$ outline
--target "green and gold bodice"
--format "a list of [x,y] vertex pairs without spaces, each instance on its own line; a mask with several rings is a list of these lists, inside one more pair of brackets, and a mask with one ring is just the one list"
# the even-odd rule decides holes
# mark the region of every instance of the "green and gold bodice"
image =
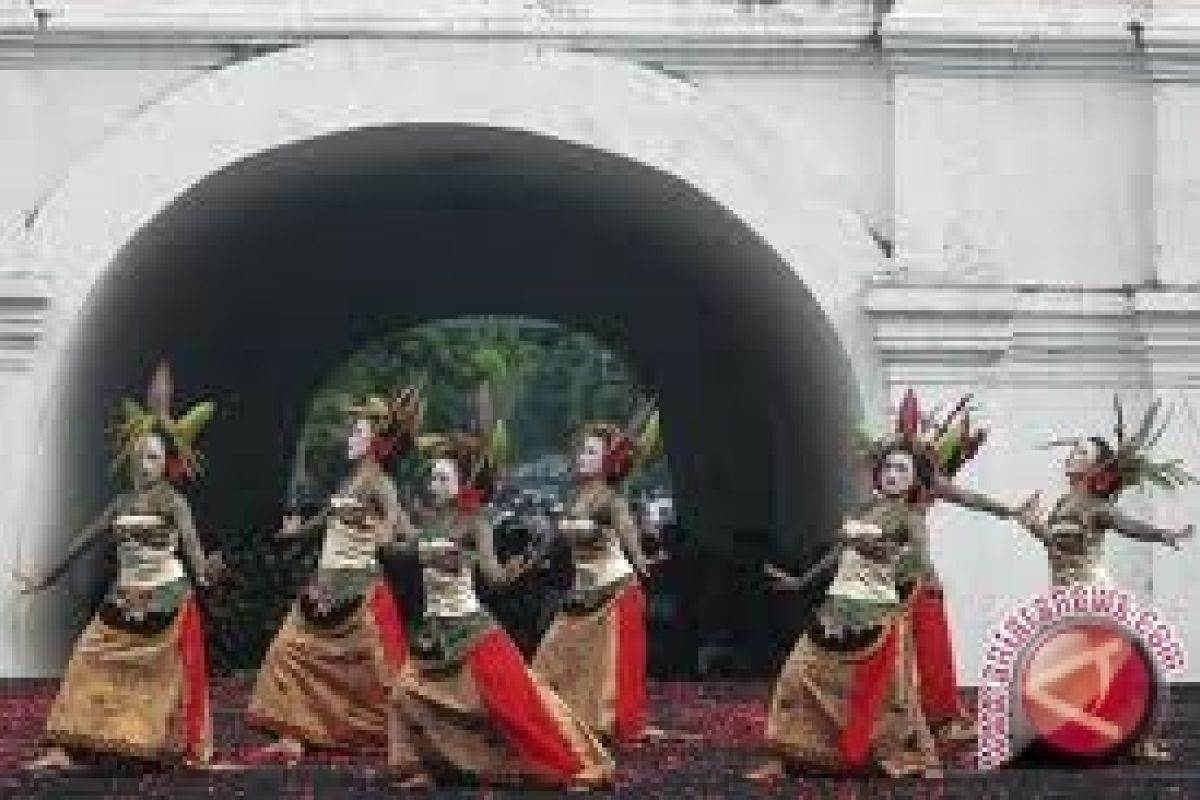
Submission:
[[1103,562],[1106,521],[1109,503],[1102,499],[1087,495],[1071,493],[1062,497],[1056,502],[1046,522],[1046,534],[1043,540],[1049,558],[1052,583],[1056,585],[1079,583],[1111,585],[1112,579]]
[[426,601],[426,615],[445,618],[462,617],[478,612],[483,609],[474,588],[474,570],[478,557],[475,528],[479,521],[473,516],[450,511],[441,513],[421,531],[419,544]]
[[105,605],[137,623],[151,616],[174,614],[189,590],[189,582],[180,555],[181,550],[193,549],[194,568],[201,563],[190,511],[185,500],[169,484],[162,482],[144,489],[135,490],[119,496],[110,509],[108,523],[115,542],[118,569],[116,580],[105,597]]
[[622,583],[634,575],[634,570],[622,547],[619,531],[620,526],[634,525],[623,498],[607,485],[591,484],[577,490],[568,503],[560,526],[569,533],[574,566],[574,588],[576,592],[590,592],[606,589]]
[[349,481],[328,501],[321,555],[318,564],[320,570],[362,570],[377,574],[378,566],[376,554],[380,539],[374,526],[361,524],[356,515],[365,515],[368,519],[379,520],[387,519],[391,513],[390,506],[394,504],[395,490],[388,476],[380,475],[368,481]]
[[[903,501],[879,497],[849,515],[843,525],[841,535],[847,542],[840,555],[837,573],[818,612],[818,620],[828,634],[835,635],[845,631],[860,631],[877,626],[901,605],[897,587],[901,558],[911,544],[914,531],[923,524],[919,508]],[[848,541],[852,535],[859,541]]]
[[452,510],[439,513],[421,532],[418,546],[421,560],[425,602],[424,612],[414,625],[413,648],[424,670],[450,669],[456,667],[480,638],[493,629],[495,623],[479,600],[474,587],[474,570],[478,560],[477,529],[483,523],[477,515],[465,515]]
[[116,545],[118,568],[117,585],[122,586],[148,588],[184,578],[183,566],[177,555],[183,533],[191,527],[190,514],[186,513],[185,502],[168,484],[161,483],[144,490],[134,491],[121,496],[113,508],[110,524]]

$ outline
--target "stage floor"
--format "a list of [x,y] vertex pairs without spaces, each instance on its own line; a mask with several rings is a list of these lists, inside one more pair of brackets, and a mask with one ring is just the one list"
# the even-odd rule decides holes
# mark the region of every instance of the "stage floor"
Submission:
[[[619,753],[619,786],[610,796],[637,798],[797,797],[876,798],[1052,798],[1200,798],[1200,685],[1177,687],[1165,736],[1177,757],[1167,765],[1120,766],[1084,771],[1042,767],[1009,768],[984,774],[952,767],[943,781],[864,779],[793,779],[767,791],[742,779],[741,773],[761,760],[760,743],[768,686],[743,683],[661,683],[650,686],[654,721],[668,729],[704,735],[702,740],[658,742],[631,747]],[[51,681],[0,682],[0,797],[185,798],[367,798],[399,795],[382,769],[382,753],[350,756],[325,755],[291,771],[275,767],[222,772],[171,771],[143,772],[91,766],[62,774],[28,776],[17,768],[32,753],[55,688]],[[244,727],[241,714],[247,692],[246,681],[222,680],[213,687],[218,758],[231,761],[263,740]],[[421,793],[428,797],[511,797],[530,793],[463,789]]]

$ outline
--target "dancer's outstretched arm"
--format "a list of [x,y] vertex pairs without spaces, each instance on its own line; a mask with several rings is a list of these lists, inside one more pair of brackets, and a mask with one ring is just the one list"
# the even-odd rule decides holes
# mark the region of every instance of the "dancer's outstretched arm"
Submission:
[[1163,544],[1177,548],[1181,541],[1191,538],[1194,533],[1194,526],[1190,524],[1178,529],[1162,528],[1130,516],[1110,504],[1100,514],[1100,523],[1117,531],[1125,537],[1139,541]]
[[1001,519],[1010,519],[1016,517],[1020,510],[986,494],[957,485],[950,481],[945,480],[936,482],[934,488],[934,495],[936,499],[943,500],[964,508],[988,514]]
[[298,515],[288,515],[284,517],[280,529],[275,533],[275,538],[281,540],[295,540],[311,538],[317,535],[323,530],[329,519],[330,509],[326,507],[305,521]]
[[31,578],[20,575],[15,576],[21,585],[21,594],[32,594],[49,588],[58,582],[76,560],[100,541],[111,541],[107,534],[125,495],[120,495],[109,503],[80,533],[68,548],[67,552],[62,560],[42,576]]

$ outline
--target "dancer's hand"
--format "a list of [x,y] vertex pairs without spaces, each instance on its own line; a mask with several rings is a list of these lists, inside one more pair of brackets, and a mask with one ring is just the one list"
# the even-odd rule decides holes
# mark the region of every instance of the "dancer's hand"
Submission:
[[795,591],[801,588],[801,584],[799,578],[789,574],[770,563],[764,563],[764,571],[769,580],[768,588],[778,591]]
[[1166,544],[1177,550],[1181,549],[1180,543],[1193,537],[1195,532],[1193,524],[1189,524],[1176,531],[1170,531],[1166,540]]
[[204,567],[204,584],[209,585],[219,584],[228,580],[231,575],[231,571],[228,565],[224,559],[223,553],[219,551],[213,551],[206,556]]
[[282,538],[295,536],[299,532],[301,525],[301,517],[296,514],[290,514],[283,517],[277,537]]
[[648,568],[654,568],[670,560],[670,555],[665,551],[660,551],[652,556],[648,556],[645,563]]
[[874,561],[885,561],[894,557],[899,552],[900,544],[888,539],[880,525],[849,517],[844,519],[840,531],[840,540],[841,544],[857,552],[867,559]]
[[13,579],[17,584],[19,588],[19,594],[27,596],[37,593],[46,589],[49,585],[44,578],[34,578],[14,569],[12,575]]

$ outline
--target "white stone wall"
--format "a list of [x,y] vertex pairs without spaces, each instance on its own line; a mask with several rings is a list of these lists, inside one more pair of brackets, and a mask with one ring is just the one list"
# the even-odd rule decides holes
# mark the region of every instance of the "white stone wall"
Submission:
[[[38,0],[41,28],[25,0],[0,1],[0,404],[14,458],[0,467],[0,565],[50,557],[13,530],[37,530],[35,463],[46,432],[36,424],[73,311],[114,250],[148,213],[210,169],[280,141],[341,127],[407,119],[493,121],[559,134],[646,160],[696,182],[740,215],[787,258],[830,311],[860,371],[864,396],[876,418],[911,383],[933,398],[974,390],[993,423],[993,440],[965,478],[1007,497],[1060,485],[1058,470],[1037,445],[1056,432],[1108,427],[1114,388],[1136,405],[1157,392],[1180,406],[1172,450],[1200,469],[1200,92],[1200,3],[1195,0],[898,0],[882,18],[872,0],[799,0],[777,3],[546,0],[389,3],[355,0],[178,2]],[[936,555],[949,587],[962,666],[972,677],[978,666],[973,644],[1007,604],[1042,584],[1046,565],[1035,545],[1005,524],[944,510],[938,513]],[[1199,544],[1174,552],[1116,542],[1120,577],[1176,616],[1193,651],[1200,654],[1200,589],[1192,578]],[[30,674],[54,668],[26,646],[37,621],[27,604],[10,602],[6,570],[0,577],[0,674]],[[500,37],[513,46],[594,53],[597,60],[547,58],[528,85],[485,88],[498,62],[487,50]],[[1200,492],[1156,502],[1130,497],[1129,508],[1174,525],[1200,516]],[[164,159],[154,187],[119,178],[138,157]],[[426,86],[413,99],[389,97],[399,63]],[[325,41],[318,57],[269,54],[315,40]],[[336,58],[337,41],[362,37],[381,41]],[[872,234],[894,251],[890,262],[879,257]],[[452,72],[454,90],[437,87]]]

